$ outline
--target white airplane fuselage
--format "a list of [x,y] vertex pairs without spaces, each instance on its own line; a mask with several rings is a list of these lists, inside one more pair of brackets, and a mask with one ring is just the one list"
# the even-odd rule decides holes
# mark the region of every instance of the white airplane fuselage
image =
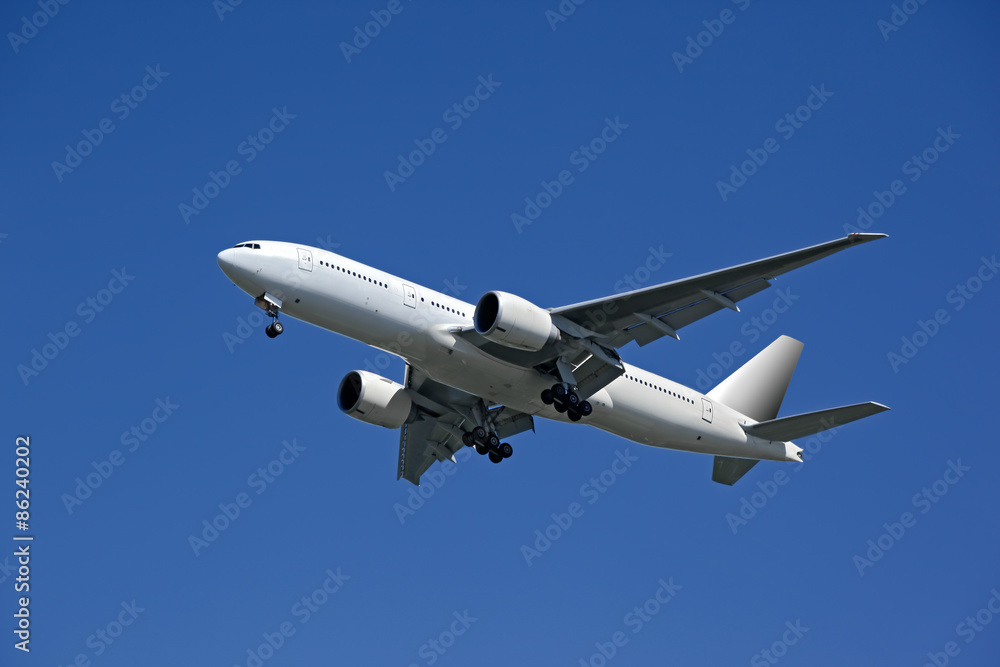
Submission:
[[[567,416],[541,401],[541,391],[552,386],[553,378],[534,369],[525,369],[495,358],[452,332],[457,327],[473,329],[474,305],[323,249],[282,242],[258,241],[247,247],[230,248],[218,254],[219,265],[235,284],[255,298],[267,292],[281,300],[280,313],[351,338],[400,357],[436,381],[530,415],[569,423]],[[790,442],[771,442],[748,435],[739,424],[752,424],[756,421],[686,386],[625,363],[626,373],[589,398],[594,412],[581,422],[644,445],[732,457],[799,462],[802,449]]]

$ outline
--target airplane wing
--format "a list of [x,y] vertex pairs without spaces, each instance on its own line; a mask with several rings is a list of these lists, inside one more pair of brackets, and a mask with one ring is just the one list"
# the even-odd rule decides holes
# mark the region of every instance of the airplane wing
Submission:
[[454,461],[454,454],[464,446],[460,436],[455,435],[453,428],[458,428],[460,424],[448,419],[419,419],[411,424],[404,424],[400,430],[399,461],[397,479],[404,478],[419,487],[420,476],[436,461],[449,459]]
[[490,407],[479,397],[433,380],[424,371],[407,364],[404,383],[418,409],[418,420],[401,426],[397,479],[403,478],[419,487],[420,477],[435,461],[454,460],[454,454],[463,447],[462,435],[487,417],[495,422],[497,435],[502,439],[534,428],[532,416],[502,406]]
[[641,347],[664,336],[679,338],[676,331],[725,307],[738,311],[736,303],[769,287],[773,278],[852,246],[883,238],[885,234],[855,233],[843,238],[783,254],[680,280],[550,310],[557,327],[564,320],[599,335],[598,340],[602,346],[618,349],[634,339]]
[[667,335],[679,339],[678,330],[723,308],[738,310],[738,302],[769,287],[773,278],[852,246],[883,238],[886,234],[856,233],[836,240],[713,272],[577,304],[549,309],[553,322],[563,334],[561,340],[547,345],[537,352],[523,351],[490,341],[471,327],[455,327],[453,333],[490,355],[523,368],[533,368],[577,387],[577,394],[585,400],[624,373],[624,367],[616,350],[634,340],[641,346]]

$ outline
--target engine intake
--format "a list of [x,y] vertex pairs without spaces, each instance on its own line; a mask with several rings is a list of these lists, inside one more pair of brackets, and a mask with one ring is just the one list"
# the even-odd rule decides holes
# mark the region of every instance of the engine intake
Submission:
[[337,393],[338,406],[344,413],[358,420],[392,429],[400,428],[409,418],[413,409],[412,398],[403,386],[384,377],[365,371],[350,371],[340,383]]
[[477,332],[492,341],[509,347],[533,352],[541,350],[546,344],[559,339],[559,330],[553,323],[549,312],[538,307],[524,299],[508,293],[492,290],[480,298],[475,311],[474,321]]

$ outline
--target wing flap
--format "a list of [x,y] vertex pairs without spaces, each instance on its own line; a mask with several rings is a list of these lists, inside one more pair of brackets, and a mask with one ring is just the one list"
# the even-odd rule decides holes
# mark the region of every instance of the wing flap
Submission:
[[400,430],[399,463],[397,479],[405,479],[418,486],[421,475],[436,461],[442,461],[453,458],[455,452],[465,445],[447,428],[442,428],[441,418],[435,419],[422,419],[409,424],[404,424]]
[[[486,405],[480,397],[443,384],[432,379],[423,371],[407,364],[405,373],[404,386],[412,392],[415,401],[421,408],[420,417],[415,421],[403,425],[400,431],[397,479],[404,479],[419,486],[420,478],[434,462],[453,459],[455,453],[463,447],[462,434],[471,428],[466,422],[475,423],[474,413],[486,411]],[[534,430],[533,418],[529,415],[502,406],[488,411],[491,419],[495,421],[497,434],[503,439],[527,430]]]

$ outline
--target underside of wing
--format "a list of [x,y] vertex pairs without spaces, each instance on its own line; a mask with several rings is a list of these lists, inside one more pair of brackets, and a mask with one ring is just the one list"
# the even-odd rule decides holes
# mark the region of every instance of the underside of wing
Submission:
[[552,309],[552,316],[562,318],[604,337],[603,344],[618,349],[634,339],[641,346],[665,336],[678,337],[677,331],[691,323],[724,308],[738,310],[738,302],[769,287],[773,278],[852,246],[883,238],[885,234],[852,234],[840,239],[717,271],[609,297]]
[[454,414],[450,418],[422,418],[412,423],[405,424],[400,428],[399,461],[397,479],[402,478],[418,486],[422,475],[435,461],[454,460],[454,455],[463,445],[460,435],[456,436],[454,431],[460,429],[461,421]]
[[491,406],[479,397],[433,380],[424,371],[407,364],[404,385],[409,391],[417,410],[417,419],[403,425],[400,430],[399,454],[397,476],[419,486],[421,476],[435,461],[454,460],[454,454],[464,446],[462,435],[477,425],[488,422],[499,438],[505,438],[534,428],[533,418],[529,415],[500,406]]
[[[455,327],[451,331],[459,339],[502,361],[524,368],[532,368],[560,383],[573,387],[579,398],[585,400],[626,372],[617,349],[634,340],[641,346],[665,336],[679,338],[678,330],[723,308],[739,311],[737,303],[769,287],[773,278],[852,246],[883,238],[884,234],[850,234],[844,238],[721,270],[608,297],[544,311],[516,296],[498,292],[488,293],[490,308],[481,319],[482,298],[476,309],[476,327]],[[520,325],[516,318],[508,318],[499,340],[494,330],[500,320],[499,315],[508,299],[513,312],[519,308],[532,320],[541,322],[540,329],[530,331],[538,346],[505,344],[508,335]]]

